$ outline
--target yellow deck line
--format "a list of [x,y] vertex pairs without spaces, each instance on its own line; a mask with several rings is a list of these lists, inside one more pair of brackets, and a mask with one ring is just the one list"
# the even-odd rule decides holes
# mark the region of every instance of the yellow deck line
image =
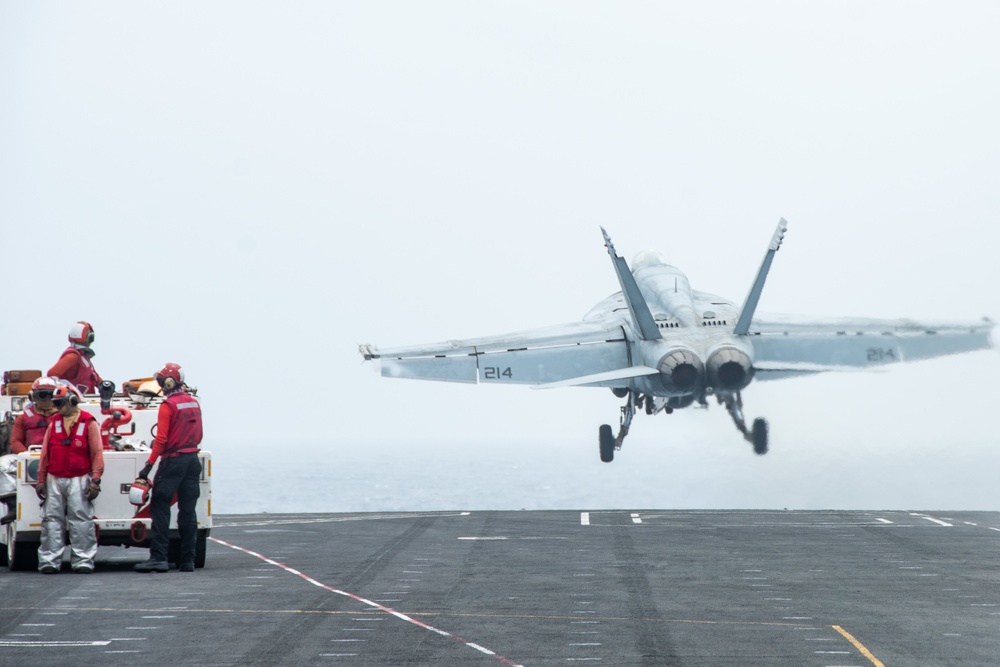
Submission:
[[854,637],[840,626],[835,625],[830,626],[848,640],[848,641],[877,667],[884,667],[884,664],[879,660],[863,645]]

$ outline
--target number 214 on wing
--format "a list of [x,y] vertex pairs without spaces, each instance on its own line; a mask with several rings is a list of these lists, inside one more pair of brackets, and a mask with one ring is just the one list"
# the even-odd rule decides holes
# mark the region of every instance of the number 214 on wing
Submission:
[[484,379],[491,379],[512,378],[512,372],[510,367],[503,369],[499,367],[483,367]]

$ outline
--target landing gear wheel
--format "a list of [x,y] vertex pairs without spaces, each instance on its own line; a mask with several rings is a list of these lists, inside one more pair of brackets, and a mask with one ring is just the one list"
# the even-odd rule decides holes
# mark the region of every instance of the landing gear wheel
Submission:
[[610,425],[605,424],[600,426],[599,431],[599,440],[601,461],[607,463],[613,461],[615,449],[615,438],[612,429]]
[[762,418],[758,418],[753,421],[751,436],[752,436],[753,449],[757,455],[765,455],[768,451],[768,424],[766,420]]

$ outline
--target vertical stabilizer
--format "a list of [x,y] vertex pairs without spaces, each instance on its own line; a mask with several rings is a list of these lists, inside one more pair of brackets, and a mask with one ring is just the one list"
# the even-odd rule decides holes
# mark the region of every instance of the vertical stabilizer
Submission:
[[780,247],[787,228],[787,223],[782,217],[778,224],[753,284],[742,307],[734,332],[738,335],[746,335],[748,331],[762,292],[774,255]]
[[611,240],[605,229],[601,227],[602,233],[622,290],[623,295],[629,310],[635,330],[643,340],[653,340],[662,338],[660,331],[638,286],[632,273],[624,259],[617,255]]

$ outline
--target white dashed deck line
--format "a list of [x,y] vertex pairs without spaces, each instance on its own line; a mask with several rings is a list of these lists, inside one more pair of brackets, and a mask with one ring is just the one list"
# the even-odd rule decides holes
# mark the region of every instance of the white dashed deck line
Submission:
[[581,525],[588,526],[590,525],[590,512],[581,512],[580,517],[580,521]]
[[[232,544],[214,537],[209,537],[212,541],[235,550],[257,558],[268,564],[278,567],[284,571],[299,577],[310,584],[328,591],[351,599],[395,617],[408,623],[463,644],[480,652],[494,657],[499,661],[511,667],[524,667],[487,648],[469,641],[453,634],[417,620],[398,611],[374,601],[360,596],[325,584],[301,572],[251,550]],[[386,618],[356,617],[351,621],[358,622],[384,621]],[[403,589],[408,586],[399,586]]]
[[947,522],[936,518],[921,514],[917,513],[911,513],[911,516],[919,517],[942,526],[945,527],[953,527],[953,524]]
[[81,647],[106,646],[110,644],[110,640],[83,641],[59,640],[0,640],[0,647]]

